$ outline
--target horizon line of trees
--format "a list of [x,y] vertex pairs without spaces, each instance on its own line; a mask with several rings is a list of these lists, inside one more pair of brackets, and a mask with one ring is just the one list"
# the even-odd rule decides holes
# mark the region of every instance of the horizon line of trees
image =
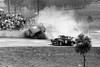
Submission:
[[50,7],[51,6],[55,6],[61,8],[62,7],[66,7],[67,8],[68,7],[74,9],[78,9],[76,10],[82,9],[91,4],[92,1],[93,3],[93,0],[75,0],[77,1],[73,0],[4,0],[4,2],[8,7],[8,11],[10,14],[10,8],[13,7],[14,9],[15,14],[18,9],[20,10],[22,7],[26,7],[30,10],[34,10],[33,9],[37,11],[39,14],[39,11],[43,9],[47,6]]

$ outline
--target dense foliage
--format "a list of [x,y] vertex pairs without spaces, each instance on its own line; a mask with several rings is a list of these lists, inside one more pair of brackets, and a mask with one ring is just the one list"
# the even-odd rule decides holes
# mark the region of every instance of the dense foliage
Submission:
[[85,54],[86,53],[90,50],[91,46],[91,39],[89,37],[82,34],[80,34],[76,40],[76,48],[75,46],[76,50],[75,48],[76,52],[77,52],[81,54]]

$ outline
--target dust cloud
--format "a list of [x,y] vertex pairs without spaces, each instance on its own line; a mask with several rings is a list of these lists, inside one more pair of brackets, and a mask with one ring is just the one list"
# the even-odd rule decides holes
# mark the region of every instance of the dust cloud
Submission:
[[46,34],[48,37],[49,38],[54,38],[60,35],[72,36],[75,37],[79,34],[83,32],[82,31],[81,28],[79,28],[81,24],[78,23],[75,18],[75,14],[74,10],[67,10],[63,8],[59,9],[58,9],[55,7],[46,7],[45,9],[40,11],[38,18],[37,22],[38,20],[38,23],[43,23],[46,28]]

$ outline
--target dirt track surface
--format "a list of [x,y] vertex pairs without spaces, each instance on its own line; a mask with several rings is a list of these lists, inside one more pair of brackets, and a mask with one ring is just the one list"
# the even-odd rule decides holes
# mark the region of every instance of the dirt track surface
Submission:
[[[45,46],[47,47],[51,47],[53,46],[49,44],[51,44],[50,40],[45,40],[31,39],[27,39],[13,38],[0,38],[0,47],[19,47],[28,46],[37,47],[41,47]],[[99,46],[100,42],[100,40],[99,42],[100,38],[99,39],[96,37],[98,39],[92,39],[92,46],[95,47],[100,47],[100,44]],[[95,38],[95,37],[94,36],[94,38]]]
[[30,39],[24,39],[16,38],[18,39],[14,38],[0,38],[0,47],[14,47],[18,46],[16,47],[21,46],[41,46],[39,47],[44,46],[52,46],[48,44],[50,44],[50,41],[48,40],[44,40]]

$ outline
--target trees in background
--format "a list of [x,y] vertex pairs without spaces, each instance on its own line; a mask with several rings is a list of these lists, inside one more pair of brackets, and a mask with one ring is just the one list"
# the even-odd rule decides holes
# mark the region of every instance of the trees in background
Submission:
[[94,0],[49,0],[50,3],[49,3],[52,7],[52,5],[56,5],[58,7],[68,7],[74,9],[83,9],[84,8],[92,2]]
[[[29,10],[32,10],[34,9],[39,12],[39,10],[41,10],[44,9],[45,6],[46,6],[46,0],[4,0],[4,3],[7,5],[8,5],[8,9],[10,9],[10,6],[13,6],[15,14],[18,9],[22,8],[22,7],[27,7]],[[9,4],[9,5],[8,5]]]
[[[94,0],[74,0],[76,1],[72,0],[3,0],[5,1],[3,2],[9,6],[13,6],[14,8],[15,14],[16,12],[16,10],[22,8],[22,7],[26,7],[30,10],[36,9],[34,10],[39,11],[43,9],[47,6],[54,6],[62,8],[60,7],[66,7],[67,8],[68,7],[74,9],[82,9],[86,7],[87,5],[92,4],[90,3]],[[9,3],[11,5],[8,5]]]
[[8,6],[9,11],[10,9],[10,7],[11,5],[14,9],[15,14],[16,12],[16,11],[22,7],[23,7],[23,6],[22,2],[25,0],[4,0],[5,5],[6,4],[10,4]]
[[7,4],[8,6],[8,12],[10,15],[10,0],[5,0],[9,3]]
[[32,10],[34,9],[38,12],[43,9],[44,9],[45,6],[46,8],[47,2],[46,0],[24,0],[23,5],[29,9]]

